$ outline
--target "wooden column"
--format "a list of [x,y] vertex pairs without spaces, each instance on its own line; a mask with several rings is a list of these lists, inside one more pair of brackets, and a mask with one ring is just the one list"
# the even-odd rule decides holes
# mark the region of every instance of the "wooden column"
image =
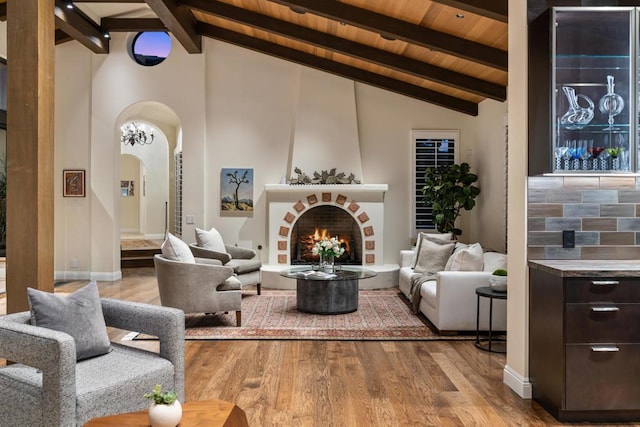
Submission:
[[8,67],[7,146],[7,313],[28,310],[26,288],[31,287],[46,291],[53,291],[54,229],[53,195],[54,185],[54,65],[55,53],[54,34],[55,30],[54,9],[54,0],[7,0],[7,63]]

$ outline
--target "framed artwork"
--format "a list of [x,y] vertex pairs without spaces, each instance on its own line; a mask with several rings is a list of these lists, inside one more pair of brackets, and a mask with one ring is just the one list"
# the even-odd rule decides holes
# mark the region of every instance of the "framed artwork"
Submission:
[[121,196],[124,197],[130,197],[134,196],[134,187],[135,185],[133,180],[130,181],[126,180],[121,180]]
[[63,197],[85,197],[85,170],[63,170]]
[[254,208],[253,203],[253,189],[254,181],[252,168],[224,168],[221,170],[220,191],[220,205],[222,214],[228,216],[252,216]]

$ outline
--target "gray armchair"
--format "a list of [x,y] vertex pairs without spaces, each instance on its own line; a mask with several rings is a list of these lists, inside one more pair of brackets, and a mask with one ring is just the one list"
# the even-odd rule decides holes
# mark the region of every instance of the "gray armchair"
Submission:
[[241,303],[242,295],[240,282],[234,279],[234,273],[231,267],[219,265],[219,261],[196,258],[196,264],[171,260],[157,253],[154,258],[157,279],[161,303],[164,306],[179,308],[186,313],[207,313],[235,311],[237,324],[241,326]]
[[261,263],[260,259],[256,258],[256,253],[254,250],[230,245],[224,245],[226,252],[219,252],[201,247],[194,243],[189,245],[194,257],[213,259],[219,260],[223,265],[231,267],[243,286],[250,286],[255,285],[257,290],[257,294],[261,295],[261,279],[260,275]]
[[180,310],[139,303],[103,298],[101,302],[106,325],[121,329],[146,333],[159,337],[160,354],[111,342],[112,351],[106,354],[77,362],[74,339],[66,333],[30,325],[30,312],[23,312],[0,317],[0,357],[16,363],[0,368],[0,424],[15,427],[83,426],[89,419],[107,415],[148,409],[149,401],[142,396],[151,390],[155,384],[162,384],[163,388],[176,390],[179,400],[184,401],[184,314]]

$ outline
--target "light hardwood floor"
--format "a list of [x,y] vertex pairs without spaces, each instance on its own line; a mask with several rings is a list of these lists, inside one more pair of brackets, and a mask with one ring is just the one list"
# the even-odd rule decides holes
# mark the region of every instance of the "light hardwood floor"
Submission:
[[[521,399],[502,382],[502,372],[506,357],[477,350],[471,342],[426,342],[394,341],[379,342],[254,340],[250,341],[186,341],[186,400],[219,399],[233,402],[245,410],[251,426],[515,426],[562,426],[533,401]],[[101,296],[158,304],[159,300],[153,268],[123,269],[123,279],[115,282],[99,282]],[[56,292],[71,292],[86,282],[72,282],[56,287]],[[154,348],[156,343],[148,341],[133,341],[130,345]],[[0,313],[4,312],[5,297],[0,297]],[[111,331],[112,337],[118,338],[124,334],[120,331]]]

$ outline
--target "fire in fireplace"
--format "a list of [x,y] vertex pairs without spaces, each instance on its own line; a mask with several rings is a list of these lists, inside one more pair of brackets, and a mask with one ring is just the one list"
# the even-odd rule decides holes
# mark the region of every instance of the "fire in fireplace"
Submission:
[[308,264],[318,262],[320,257],[311,253],[316,242],[324,238],[337,237],[345,251],[335,262],[342,264],[355,265],[362,265],[362,240],[360,228],[352,216],[343,209],[333,206],[320,206],[310,210],[301,216],[294,226],[291,235],[291,264]]

